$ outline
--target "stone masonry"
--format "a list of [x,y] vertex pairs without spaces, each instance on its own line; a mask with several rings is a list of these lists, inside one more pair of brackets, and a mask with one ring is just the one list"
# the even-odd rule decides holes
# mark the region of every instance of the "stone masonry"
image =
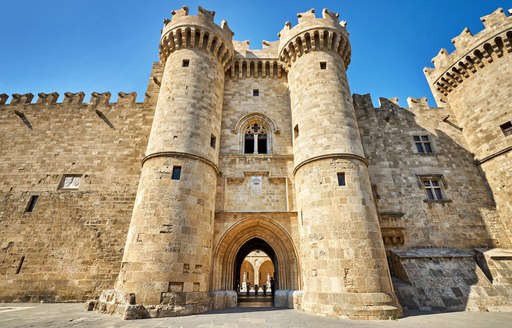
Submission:
[[352,55],[346,22],[325,8],[317,18],[314,9],[298,14],[298,24],[285,23],[277,41],[263,41],[262,50],[251,49],[249,41],[235,41],[227,22],[214,23],[214,12],[200,8],[194,17],[186,6],[172,12],[172,19],[165,19],[160,42],[160,62],[153,65],[144,102],[136,103],[134,93],[119,93],[119,101],[110,103],[110,93],[93,93],[86,104],[84,93],[66,93],[61,103],[57,93],[39,94],[35,103],[33,94],[0,94],[0,302],[87,302],[86,308],[130,319],[187,315],[236,305],[244,257],[257,250],[264,253],[275,278],[275,306],[295,308],[316,314],[354,319],[388,319],[402,315],[402,309],[449,311],[512,311],[512,100],[512,18],[501,9],[481,18],[485,29],[474,35],[466,29],[452,41],[457,49],[450,55],[443,49],[433,60],[434,68],[424,69],[439,107],[430,108],[425,98],[408,98],[408,108],[399,107],[397,99],[380,98],[376,108],[370,95],[351,95],[347,73]]

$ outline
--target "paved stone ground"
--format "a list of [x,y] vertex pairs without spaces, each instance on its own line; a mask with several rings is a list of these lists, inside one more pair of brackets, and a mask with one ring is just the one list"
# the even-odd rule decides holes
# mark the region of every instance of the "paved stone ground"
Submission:
[[213,311],[203,314],[184,317],[124,321],[119,318],[93,312],[88,312],[83,309],[83,304],[0,304],[0,327],[109,327],[180,327],[187,328],[192,327],[203,328],[224,327],[234,328],[251,327],[319,327],[323,328],[364,327],[414,327],[418,328],[495,327],[503,328],[512,326],[512,313],[466,312],[431,314],[408,313],[406,317],[398,320],[380,321],[354,321],[321,317],[307,314],[298,310],[269,308],[236,308]]

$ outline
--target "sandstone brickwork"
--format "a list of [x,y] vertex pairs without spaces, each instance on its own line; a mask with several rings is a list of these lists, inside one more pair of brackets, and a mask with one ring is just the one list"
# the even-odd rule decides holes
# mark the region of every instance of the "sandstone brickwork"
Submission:
[[457,49],[450,55],[443,49],[433,60],[435,68],[424,70],[439,107],[430,107],[426,98],[409,98],[405,107],[395,98],[380,98],[376,107],[370,95],[351,95],[347,71],[352,57],[346,23],[325,8],[319,16],[312,10],[298,14],[298,24],[285,23],[277,41],[264,41],[260,50],[251,49],[249,41],[235,41],[227,22],[214,23],[214,12],[199,8],[195,16],[184,6],[165,20],[159,47],[160,62],[153,64],[143,102],[136,102],[136,94],[120,92],[114,103],[109,92],[91,94],[66,92],[62,100],[57,93],[0,95],[0,301],[36,302],[87,301],[85,308],[130,319],[185,315],[236,305],[246,257],[258,250],[268,261],[264,270],[274,278],[274,306],[301,309],[314,314],[359,319],[386,319],[401,316],[402,309],[436,311],[512,311],[512,250],[511,217],[512,146],[511,85],[512,20],[500,9],[482,18],[485,28],[474,36],[466,29],[452,41]]

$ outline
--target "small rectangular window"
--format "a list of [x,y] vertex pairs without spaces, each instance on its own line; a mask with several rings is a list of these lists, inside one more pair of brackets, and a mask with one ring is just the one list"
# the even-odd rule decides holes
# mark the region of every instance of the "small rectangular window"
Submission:
[[417,150],[418,153],[433,153],[433,152],[429,138],[426,134],[422,136],[413,136],[414,140]]
[[500,127],[504,135],[507,136],[512,135],[512,121],[510,121],[505,123],[501,125],[500,126]]
[[327,63],[325,62],[320,62],[320,68],[321,70],[325,70],[327,66]]
[[259,96],[259,89],[253,89],[253,96]]
[[295,125],[294,130],[294,138],[296,139],[299,135],[299,129],[298,125],[299,124]]
[[184,59],[182,63],[182,67],[189,67],[190,60],[188,59]]
[[180,180],[181,172],[181,166],[174,166],[172,170],[172,174],[171,179],[174,180]]
[[68,189],[72,190],[80,188],[79,187],[82,175],[64,175],[59,186],[59,189]]
[[345,174],[346,173],[337,173],[337,177],[338,185],[340,186],[344,186],[346,185]]
[[212,133],[210,141],[210,145],[214,150],[216,147],[216,138]]
[[437,176],[424,176],[420,178],[423,186],[425,190],[427,197],[428,200],[435,201],[447,199],[444,196],[443,188],[441,178]]
[[33,210],[34,210],[39,197],[38,195],[32,195],[27,205],[25,212],[29,212],[27,213],[33,212]]

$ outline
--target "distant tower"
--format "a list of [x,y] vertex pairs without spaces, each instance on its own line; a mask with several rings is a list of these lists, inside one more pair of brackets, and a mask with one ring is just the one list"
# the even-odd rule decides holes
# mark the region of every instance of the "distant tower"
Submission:
[[449,55],[443,48],[432,61],[435,68],[425,68],[425,74],[439,106],[449,105],[453,112],[477,164],[485,175],[493,194],[502,222],[501,235],[495,236],[497,245],[501,247],[512,247],[512,173],[512,17],[506,15],[501,8],[491,14],[480,18],[486,28],[474,36],[466,27],[452,42],[457,49]]
[[149,316],[168,316],[200,312],[209,309],[210,267],[212,252],[213,222],[219,148],[219,141],[225,72],[233,56],[232,32],[224,21],[220,27],[214,23],[214,13],[200,8],[197,16],[188,16],[188,7],[173,12],[172,20],[165,23],[160,42],[161,61],[164,71],[155,113],[126,244],[120,273],[116,285],[117,291],[135,294],[135,302],[149,309]]
[[346,74],[346,70],[350,61],[351,50],[344,22],[339,23],[337,15],[324,9],[320,19],[314,17],[314,9],[298,15],[299,24],[292,28],[288,21],[280,33],[279,58],[288,67],[288,79],[292,111],[295,184],[301,236],[302,267],[304,286],[303,308],[310,312],[359,319],[386,319],[390,316],[402,314],[393,290],[368,173],[368,163],[364,155]]

